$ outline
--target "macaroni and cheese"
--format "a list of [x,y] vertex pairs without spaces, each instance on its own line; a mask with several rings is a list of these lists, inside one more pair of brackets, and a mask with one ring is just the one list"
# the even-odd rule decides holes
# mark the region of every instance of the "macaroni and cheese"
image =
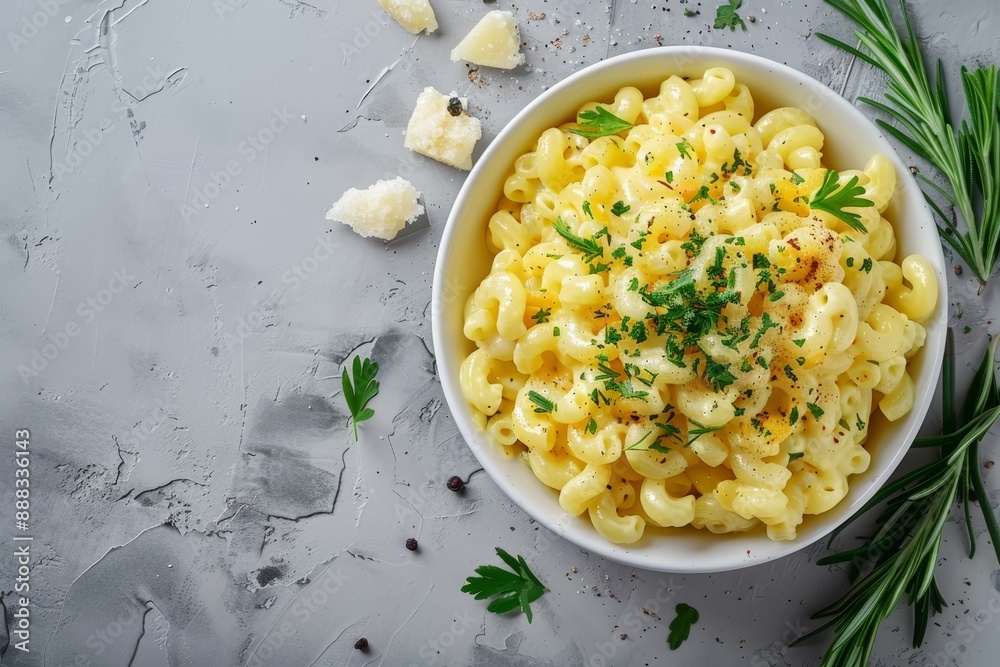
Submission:
[[494,255],[491,271],[466,302],[464,335],[477,346],[461,366],[461,388],[483,430],[510,456],[522,458],[542,483],[558,491],[561,507],[572,515],[588,514],[598,532],[613,543],[635,543],[648,525],[669,528],[689,525],[716,533],[746,531],[763,524],[771,540],[792,540],[804,515],[826,512],[846,496],[849,476],[866,471],[871,457],[864,446],[875,413],[896,421],[911,409],[915,393],[906,365],[925,342],[923,323],[936,311],[937,283],[931,265],[919,255],[897,261],[894,229],[885,216],[897,179],[891,161],[877,154],[863,169],[836,172],[823,165],[823,134],[806,111],[779,107],[755,118],[754,98],[727,68],[711,68],[699,79],[670,78],[648,99],[637,88],[622,88],[610,104],[586,104],[574,122],[544,131],[533,150],[517,159],[488,227],[487,242]]

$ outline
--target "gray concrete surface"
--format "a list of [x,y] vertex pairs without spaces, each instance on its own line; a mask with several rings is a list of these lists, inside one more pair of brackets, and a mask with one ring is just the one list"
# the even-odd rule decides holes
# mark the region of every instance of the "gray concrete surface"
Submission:
[[[787,62],[851,97],[879,91],[880,78],[816,38],[816,30],[847,36],[847,22],[817,0],[745,1],[741,15],[755,18],[746,33],[711,30],[716,2],[668,0],[589,2],[433,0],[442,29],[432,36],[411,37],[381,13],[374,0],[5,0],[0,13],[0,257],[4,285],[0,293],[0,500],[0,589],[7,625],[0,624],[0,662],[4,665],[652,665],[818,665],[826,639],[789,649],[813,612],[846,591],[844,572],[815,565],[823,544],[771,564],[726,574],[682,576],[634,571],[592,556],[548,535],[497,491],[466,449],[444,405],[430,350],[430,282],[438,239],[464,174],[406,152],[401,136],[413,102],[426,84],[466,95],[485,126],[480,152],[518,110],[562,76],[611,55],[680,42],[725,46]],[[938,577],[950,607],[931,624],[924,651],[911,649],[909,609],[892,616],[878,639],[877,665],[994,665],[999,651],[1000,572],[986,547],[971,561],[957,522],[948,526]],[[324,212],[343,191],[399,173],[424,192],[431,227],[385,248],[324,220]],[[999,20],[992,0],[942,2],[910,1],[928,50],[955,71],[960,61],[997,61]],[[458,589],[476,565],[492,561],[495,545],[525,556],[551,591],[535,603],[535,619],[495,615]],[[520,23],[528,65],[510,74],[449,62],[449,50],[482,13],[494,7],[513,9]],[[979,298],[968,271],[950,286],[965,385],[1000,309],[996,285]],[[340,393],[340,364],[355,352],[372,353],[383,366],[376,415],[354,444]],[[30,543],[30,654],[8,645],[18,596],[15,549]],[[15,431],[30,429],[31,513],[28,532],[14,529]],[[674,603],[684,601],[698,608],[702,618],[678,652],[665,645]],[[453,474],[473,479],[461,496],[444,489],[444,481]],[[982,447],[984,460],[997,457],[997,439],[991,434]],[[371,641],[367,654],[352,649],[360,635]],[[407,537],[419,538],[418,552],[403,548]],[[990,489],[1000,486],[996,472],[986,471]]]

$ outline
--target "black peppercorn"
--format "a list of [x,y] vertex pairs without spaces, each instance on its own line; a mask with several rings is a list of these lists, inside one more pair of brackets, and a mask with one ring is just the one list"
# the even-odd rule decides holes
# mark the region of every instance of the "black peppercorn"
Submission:
[[448,112],[453,116],[459,116],[464,111],[463,106],[461,100],[457,97],[452,97],[449,101],[447,108]]
[[447,482],[447,487],[451,490],[455,492],[461,491],[464,487],[464,483],[461,478],[457,476],[452,476]]
[[418,541],[414,538],[408,538],[406,541],[405,546],[408,550],[412,551],[416,551],[418,547]]
[[354,648],[361,651],[366,651],[369,646],[369,641],[364,637],[360,637],[354,645]]

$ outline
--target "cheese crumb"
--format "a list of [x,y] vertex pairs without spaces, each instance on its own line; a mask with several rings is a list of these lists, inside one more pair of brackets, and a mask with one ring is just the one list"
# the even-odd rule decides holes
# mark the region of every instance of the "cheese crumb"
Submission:
[[517,24],[511,12],[495,10],[488,13],[452,51],[450,59],[454,62],[465,60],[478,65],[510,70],[525,63],[525,57],[520,51],[520,38]]
[[424,30],[427,34],[433,33],[438,27],[434,12],[429,0],[377,0],[386,13],[396,21],[411,34],[417,34]]
[[349,225],[354,231],[363,237],[374,237],[388,241],[394,238],[407,223],[411,222],[424,212],[424,208],[418,201],[420,194],[411,183],[398,177],[389,181],[380,180],[374,185],[364,190],[351,188],[339,199],[327,213],[326,218]]
[[418,97],[414,111],[408,123],[404,145],[411,150],[459,169],[469,171],[472,166],[472,153],[476,143],[482,136],[480,120],[463,112],[453,115],[448,109],[450,100],[457,96],[454,92],[449,97],[428,86]]

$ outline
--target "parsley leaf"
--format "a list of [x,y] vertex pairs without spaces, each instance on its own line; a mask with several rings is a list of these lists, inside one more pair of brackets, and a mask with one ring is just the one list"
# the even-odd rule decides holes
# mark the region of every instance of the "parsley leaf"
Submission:
[[688,149],[693,149],[693,146],[688,142],[686,138],[682,138],[680,142],[676,143],[676,147],[681,157],[686,159],[691,157],[691,153],[688,153]]
[[813,403],[807,402],[807,407],[815,419],[821,418],[824,414],[824,410],[817,405]]
[[794,425],[798,421],[799,415],[797,406],[793,406],[790,413],[789,418],[790,425]]
[[691,628],[699,619],[699,614],[697,610],[690,606],[684,603],[680,603],[675,607],[676,617],[671,622],[669,626],[668,644],[672,650],[676,650],[689,636]]
[[535,405],[534,412],[537,413],[551,413],[556,410],[556,406],[554,402],[534,391],[529,391],[528,396],[529,400]]
[[633,124],[616,116],[603,107],[598,106],[594,109],[582,111],[578,117],[580,128],[569,128],[568,132],[590,139],[595,139],[606,136],[614,135],[633,127]]
[[839,173],[835,170],[828,170],[824,175],[823,181],[820,187],[810,199],[809,204],[811,208],[824,211],[836,217],[857,231],[867,233],[867,229],[860,221],[860,214],[843,210],[847,207],[865,208],[874,206],[873,201],[857,196],[865,193],[865,189],[858,185],[859,177],[855,175],[842,187],[838,189],[839,181]]
[[718,7],[714,25],[714,29],[723,29],[728,27],[734,32],[737,26],[741,27],[743,31],[748,31],[745,23],[737,13],[742,4],[742,0],[729,0],[728,5],[722,5]]
[[568,225],[559,216],[553,225],[553,229],[574,249],[584,254],[584,261],[588,263],[597,258],[603,255],[603,248],[595,238],[585,239],[572,233]]
[[612,207],[612,214],[620,217],[629,212],[632,208],[628,205],[625,205],[623,201],[616,201]]
[[585,430],[592,435],[596,434],[597,424],[595,420],[591,418],[586,425]]
[[790,463],[803,457],[804,457],[804,452],[792,452],[794,453],[789,453],[788,458]]
[[357,424],[372,418],[375,410],[366,407],[367,403],[379,393],[379,384],[375,379],[379,369],[379,365],[367,358],[362,359],[359,355],[354,357],[351,375],[345,367],[342,377],[343,396],[351,413],[355,438],[358,442]]
[[719,391],[723,390],[736,381],[736,377],[730,371],[731,364],[725,364],[719,363],[710,358],[707,358],[705,370],[705,377],[709,384],[714,390]]
[[494,565],[486,565],[476,568],[475,573],[480,576],[469,576],[460,591],[473,595],[478,600],[495,597],[486,609],[493,613],[500,614],[520,608],[530,624],[532,620],[530,603],[537,599],[547,590],[529,569],[523,557],[519,556],[515,558],[497,546],[496,553],[510,569],[509,571]]
[[536,320],[540,324],[547,322],[552,312],[543,308],[540,308],[535,314],[531,316],[531,319]]
[[591,219],[595,219],[592,210],[590,202],[585,200],[582,205],[582,209],[585,214]]

